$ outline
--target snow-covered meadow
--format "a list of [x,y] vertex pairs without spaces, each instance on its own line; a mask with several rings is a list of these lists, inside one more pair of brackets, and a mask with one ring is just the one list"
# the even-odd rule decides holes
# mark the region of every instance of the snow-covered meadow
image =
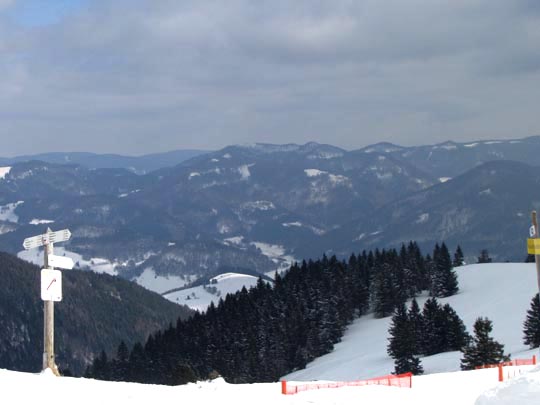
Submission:
[[280,383],[248,384],[232,385],[220,379],[209,382],[202,382],[174,387],[128,383],[119,383],[61,377],[55,377],[48,373],[38,375],[0,370],[0,399],[3,404],[53,403],[57,405],[71,405],[75,403],[82,405],[101,403],[114,404],[146,405],[150,403],[189,403],[249,405],[256,403],[260,405],[292,405],[309,404],[313,405],[386,404],[417,405],[515,405],[537,405],[540,394],[540,367],[530,371],[522,367],[523,375],[502,383],[497,382],[497,369],[436,374],[413,378],[413,388],[402,388],[379,386],[351,387],[332,389],[311,390],[294,395],[281,395]]

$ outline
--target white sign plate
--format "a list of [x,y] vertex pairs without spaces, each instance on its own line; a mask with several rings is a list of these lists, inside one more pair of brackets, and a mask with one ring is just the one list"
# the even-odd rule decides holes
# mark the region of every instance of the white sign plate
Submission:
[[57,302],[62,300],[62,275],[60,270],[41,269],[41,297],[43,301],[55,301]]
[[69,257],[63,256],[49,255],[48,258],[48,265],[51,267],[65,269],[69,269],[67,270],[73,269],[74,265],[74,264],[73,260]]
[[72,235],[68,228],[63,230],[57,231],[35,236],[34,237],[26,238],[23,243],[23,247],[27,250],[49,244],[50,243],[54,243],[63,242],[69,240]]

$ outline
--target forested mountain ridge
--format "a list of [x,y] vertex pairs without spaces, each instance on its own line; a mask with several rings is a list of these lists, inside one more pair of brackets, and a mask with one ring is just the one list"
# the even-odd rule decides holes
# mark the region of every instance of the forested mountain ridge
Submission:
[[[63,300],[55,304],[55,342],[57,357],[57,363],[61,369],[67,369],[76,374],[81,374],[94,358],[94,354],[102,350],[114,354],[119,343],[123,340],[131,344],[145,338],[154,331],[176,322],[178,318],[185,318],[192,313],[188,308],[171,303],[160,296],[128,281],[115,277],[80,271],[62,271]],[[0,344],[0,367],[15,370],[36,372],[41,370],[43,347],[43,302],[40,297],[40,268],[6,253],[0,252]]]
[[[83,267],[105,262],[110,273],[133,279],[160,292],[182,287],[198,278],[220,273],[224,268],[248,268],[263,274],[286,268],[295,260],[316,256],[321,252],[346,258],[352,251],[382,247],[397,247],[402,242],[415,239],[422,247],[429,248],[438,241],[445,240],[453,247],[459,243],[466,248],[465,255],[472,259],[485,247],[496,260],[521,260],[523,253],[518,237],[529,227],[528,213],[540,198],[535,165],[540,148],[540,137],[517,140],[452,143],[414,147],[404,147],[383,143],[350,152],[333,146],[310,143],[303,145],[275,145],[261,144],[226,147],[141,176],[124,169],[92,169],[77,165],[62,165],[39,162],[23,162],[4,169],[0,182],[0,248],[18,254],[23,238],[43,232],[46,223],[54,229],[70,228],[74,236],[65,249],[79,255],[76,261]],[[485,232],[488,224],[501,221],[501,212],[505,223],[494,232]],[[146,282],[158,277],[160,290]],[[502,159],[515,160],[516,165]],[[480,209],[485,203],[490,209]]]

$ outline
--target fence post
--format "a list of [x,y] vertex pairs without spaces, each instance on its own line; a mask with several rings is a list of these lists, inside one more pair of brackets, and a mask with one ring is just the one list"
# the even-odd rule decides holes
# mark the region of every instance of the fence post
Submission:
[[499,382],[503,382],[504,378],[503,373],[503,368],[502,364],[499,364],[498,367],[498,378]]
[[283,379],[281,383],[282,385],[282,393],[283,395],[287,395],[287,382],[284,380]]

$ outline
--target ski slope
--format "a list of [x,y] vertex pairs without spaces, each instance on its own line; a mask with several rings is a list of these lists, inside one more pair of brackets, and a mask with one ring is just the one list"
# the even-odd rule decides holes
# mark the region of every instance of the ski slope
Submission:
[[540,392],[540,367],[530,372],[530,368],[520,370],[526,374],[503,383],[497,383],[497,369],[437,374],[413,378],[413,388],[402,388],[378,386],[352,387],[306,391],[295,395],[282,395],[279,383],[231,385],[220,379],[174,387],[109,382],[61,377],[54,377],[51,372],[38,375],[0,370],[0,403],[7,405],[18,404],[38,404],[53,403],[57,405],[80,405],[113,404],[147,405],[151,403],[215,404],[248,405],[289,405],[297,404],[326,405],[390,404],[411,405],[515,405],[537,405]]
[[[441,304],[449,303],[463,320],[469,333],[473,334],[473,325],[477,317],[486,316],[493,321],[493,337],[505,346],[505,352],[511,354],[513,358],[529,358],[538,351],[531,350],[522,343],[523,323],[532,298],[538,292],[535,263],[491,263],[462,266],[456,269],[459,281],[460,291],[457,295],[439,300]],[[374,319],[371,314],[359,319],[349,327],[341,342],[336,345],[334,351],[313,361],[307,367],[284,377],[288,380],[335,380],[344,381],[368,378],[389,374],[394,370],[394,362],[386,353],[389,326],[392,318]],[[449,352],[428,357],[420,358],[426,374],[460,370],[461,352]],[[428,297],[424,296],[417,299],[421,308]]]

